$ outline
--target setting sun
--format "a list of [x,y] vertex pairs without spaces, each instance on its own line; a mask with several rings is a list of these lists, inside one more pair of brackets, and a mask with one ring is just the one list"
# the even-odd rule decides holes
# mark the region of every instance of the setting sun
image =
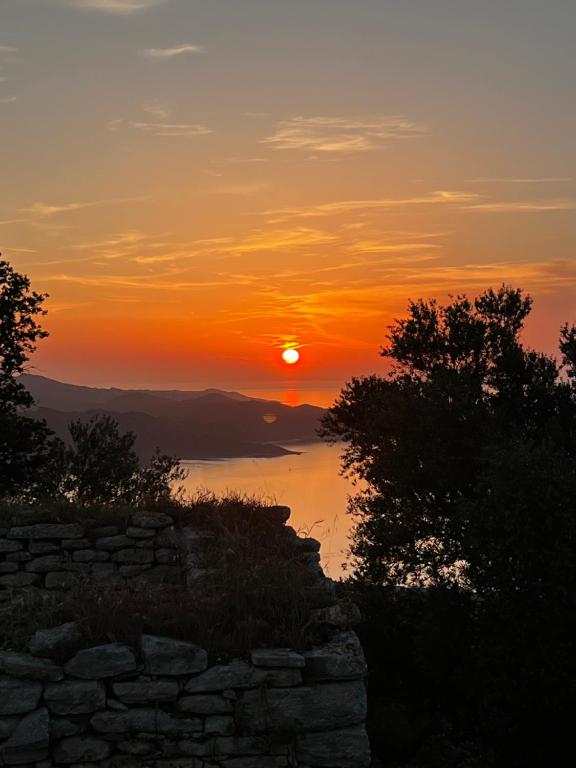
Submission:
[[289,365],[294,365],[299,361],[300,357],[299,351],[293,348],[288,348],[283,351],[282,356],[285,363]]

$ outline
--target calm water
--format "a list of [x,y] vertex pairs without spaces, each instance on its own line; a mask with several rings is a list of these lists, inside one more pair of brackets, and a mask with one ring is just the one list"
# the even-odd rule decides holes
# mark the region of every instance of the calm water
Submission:
[[291,450],[302,451],[302,454],[268,459],[236,459],[221,461],[182,462],[188,471],[188,477],[185,483],[186,490],[193,491],[202,488],[221,494],[231,490],[254,495],[291,507],[292,513],[290,524],[296,529],[310,534],[322,542],[321,557],[326,573],[335,579],[341,574],[347,546],[347,536],[351,523],[350,516],[346,514],[347,496],[354,491],[351,483],[338,475],[340,447],[318,444],[289,445]]

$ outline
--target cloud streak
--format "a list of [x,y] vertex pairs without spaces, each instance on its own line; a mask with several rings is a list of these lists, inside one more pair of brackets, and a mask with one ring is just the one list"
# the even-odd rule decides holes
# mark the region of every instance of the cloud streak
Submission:
[[75,8],[82,10],[99,12],[123,16],[130,16],[163,5],[167,0],[71,0],[70,5]]
[[204,49],[200,46],[193,44],[184,44],[166,48],[145,48],[139,50],[140,55],[150,59],[159,61],[172,59],[187,54],[198,54],[202,53]]
[[276,150],[291,150],[332,154],[346,154],[375,150],[392,141],[411,139],[422,136],[426,131],[423,126],[399,116],[386,116],[374,118],[316,117],[297,116],[279,122],[274,133],[262,141]]

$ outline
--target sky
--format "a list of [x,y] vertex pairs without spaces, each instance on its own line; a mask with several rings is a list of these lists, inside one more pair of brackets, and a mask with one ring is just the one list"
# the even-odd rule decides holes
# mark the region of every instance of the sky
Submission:
[[[350,377],[385,370],[378,351],[394,318],[404,314],[408,299],[477,292],[504,283],[525,288],[535,297],[535,310],[525,336],[530,345],[553,352],[561,323],[576,321],[576,99],[576,47],[573,43],[576,3],[570,0],[65,0],[0,0],[0,250],[17,269],[30,275],[35,289],[50,294],[45,325],[51,334],[32,359],[37,373],[79,384],[187,388],[219,386],[247,391],[283,391],[317,402],[327,402]],[[279,355],[286,345],[299,348],[301,362],[288,368]]]

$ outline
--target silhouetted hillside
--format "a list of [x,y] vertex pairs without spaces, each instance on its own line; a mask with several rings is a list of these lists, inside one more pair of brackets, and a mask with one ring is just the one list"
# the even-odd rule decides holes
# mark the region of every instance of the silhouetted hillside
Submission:
[[123,430],[132,430],[137,436],[136,449],[142,458],[148,458],[155,449],[187,459],[280,456],[291,452],[282,445],[298,441],[303,442],[317,439],[316,430],[324,409],[308,405],[290,407],[277,402],[249,398],[238,393],[216,390],[192,391],[150,391],[94,388],[71,385],[36,376],[26,375],[22,380],[35,399],[37,405],[34,415],[45,420],[62,439],[67,439],[67,427],[71,420],[87,418],[97,413],[110,413],[119,423]]

